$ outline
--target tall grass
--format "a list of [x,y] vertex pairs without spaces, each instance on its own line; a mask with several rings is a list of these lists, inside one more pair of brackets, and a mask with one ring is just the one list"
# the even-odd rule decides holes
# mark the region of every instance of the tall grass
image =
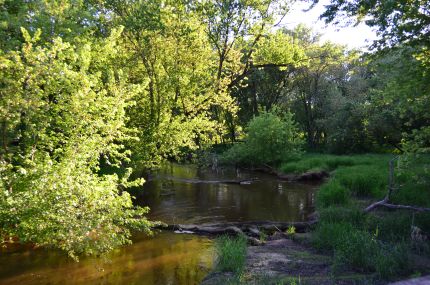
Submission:
[[[322,155],[305,155],[302,160],[282,164],[281,169],[285,172],[301,173],[312,170],[324,170],[332,172],[331,179],[321,187],[316,197],[316,205],[320,216],[319,223],[312,234],[312,243],[318,249],[331,251],[335,256],[334,269],[345,267],[366,272],[373,272],[382,279],[390,279],[400,275],[411,273],[410,261],[409,257],[411,253],[420,254],[428,254],[430,249],[425,242],[415,243],[411,238],[411,227],[415,225],[426,232],[430,231],[430,213],[413,213],[405,211],[387,211],[383,209],[375,212],[364,214],[363,207],[367,204],[386,196],[388,184],[388,163],[393,156],[389,155],[338,156]],[[430,156],[415,163],[410,163],[406,166],[397,165],[395,171],[395,185],[399,187],[393,193],[391,199],[392,203],[426,206],[430,207]]]
[[370,197],[372,196],[378,198],[383,196],[386,194],[388,175],[388,171],[387,167],[383,167],[372,165],[356,165],[354,166],[344,167],[337,170],[335,174],[334,179],[340,183],[344,187],[348,189],[353,194],[357,196],[363,196]]
[[317,194],[316,201],[318,207],[323,208],[334,205],[345,205],[349,203],[350,197],[350,193],[346,188],[336,181],[330,181],[321,187]]
[[313,234],[312,241],[314,246],[319,249],[330,250],[334,253],[334,267],[335,271],[346,267],[365,272],[376,272],[379,277],[386,279],[402,274],[407,273],[409,267],[408,248],[407,244],[400,242],[396,243],[392,242],[382,242],[377,239],[377,234],[355,226],[346,222],[336,222],[330,223],[324,222],[319,224]]
[[217,255],[217,263],[216,270],[221,271],[225,271],[232,272],[236,274],[240,274],[243,270],[245,266],[247,246],[247,238],[243,235],[239,235],[235,237],[225,236],[218,237],[215,242],[215,247]]

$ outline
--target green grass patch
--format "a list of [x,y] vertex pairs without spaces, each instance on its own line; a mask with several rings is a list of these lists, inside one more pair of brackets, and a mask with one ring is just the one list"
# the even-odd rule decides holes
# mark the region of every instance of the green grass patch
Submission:
[[376,237],[380,240],[387,241],[397,241],[401,242],[410,239],[411,228],[413,220],[413,214],[410,212],[399,211],[401,212],[391,212],[373,213],[369,213],[366,217],[365,228],[369,231],[373,232]]
[[215,247],[217,255],[217,262],[216,269],[217,271],[232,272],[236,274],[240,274],[243,270],[245,266],[247,246],[247,240],[245,236],[241,235],[235,237],[225,236],[218,237],[215,242]]
[[377,234],[358,227],[354,227],[352,224],[345,222],[331,223],[323,222],[318,225],[312,236],[312,243],[316,248],[324,250],[331,250],[334,254],[334,269],[336,273],[343,269],[352,269],[363,272],[376,272],[380,278],[388,279],[393,276],[397,276],[407,273],[409,268],[408,247],[406,243],[400,242],[395,243],[391,242],[382,242],[378,240]]
[[349,223],[344,222],[336,223],[330,223],[323,221],[325,222],[320,222],[313,233],[311,240],[313,246],[321,250],[334,250],[338,244],[339,244],[343,237],[345,235],[349,232],[353,231],[354,227]]
[[316,197],[317,207],[323,208],[335,205],[347,205],[350,200],[350,191],[335,180],[332,180],[322,186],[318,192]]
[[392,156],[390,155],[375,154],[357,155],[338,155],[316,154],[304,154],[300,160],[292,161],[286,161],[280,166],[280,170],[285,173],[293,173],[298,174],[303,173],[309,171],[332,171],[342,167],[358,165],[375,165],[382,166],[387,168],[388,162]]
[[[321,250],[332,252],[335,258],[334,265],[335,273],[342,269],[354,269],[386,280],[409,274],[414,271],[410,258],[411,254],[419,254],[424,257],[430,255],[430,242],[411,239],[411,229],[418,228],[426,233],[430,232],[430,213],[413,213],[409,211],[395,211],[382,208],[370,213],[363,213],[364,207],[384,197],[387,193],[388,187],[389,163],[395,155],[383,154],[374,154],[342,156],[319,154],[305,154],[300,160],[284,162],[279,169],[285,173],[302,173],[310,171],[331,171],[331,179],[321,187],[316,196],[316,206],[319,213],[319,223],[312,233],[311,242],[313,246]],[[391,197],[391,202],[395,204],[413,205],[425,207],[430,207],[430,156],[420,156],[406,159],[402,157],[394,162],[394,190]]]
[[357,196],[366,197],[374,197],[378,198],[382,197],[386,194],[387,190],[388,178],[388,171],[387,167],[381,167],[377,165],[354,165],[356,166],[343,167],[337,170],[335,173],[334,179],[341,185],[347,189],[353,194]]
[[319,215],[320,213],[320,220],[326,223],[349,223],[355,226],[361,226],[365,223],[366,217],[361,208],[360,208],[353,205],[349,207],[335,206],[331,206],[320,210]]

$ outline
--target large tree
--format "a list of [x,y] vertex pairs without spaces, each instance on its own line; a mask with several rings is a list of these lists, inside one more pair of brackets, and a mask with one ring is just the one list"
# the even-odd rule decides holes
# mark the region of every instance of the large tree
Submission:
[[[357,19],[354,21],[365,21],[367,25],[377,28],[381,39],[376,42],[377,46],[391,46],[406,42],[421,45],[430,46],[430,3],[426,0],[415,0],[411,1],[405,0],[390,1],[378,0],[346,0],[348,1],[331,0],[329,5],[326,5],[326,10],[321,16],[329,22],[340,23],[344,20],[351,22],[351,19]],[[318,0],[313,1],[318,4]]]

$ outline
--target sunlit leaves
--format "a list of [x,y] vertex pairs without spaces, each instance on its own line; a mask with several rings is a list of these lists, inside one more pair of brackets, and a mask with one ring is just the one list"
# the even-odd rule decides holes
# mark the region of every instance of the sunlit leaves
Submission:
[[127,158],[127,154],[122,143],[131,136],[125,126],[126,110],[131,104],[135,89],[124,80],[121,70],[113,68],[118,48],[116,43],[121,31],[115,29],[107,39],[90,41],[83,39],[81,44],[77,46],[57,38],[43,47],[35,43],[29,32],[24,30],[28,42],[24,44],[21,51],[12,51],[1,55],[0,75],[0,98],[2,138],[0,177],[0,211],[1,239],[9,236],[16,237],[19,241],[51,246],[64,250],[74,257],[79,254],[99,254],[128,242],[131,228],[149,231],[150,223],[143,217],[147,209],[135,208],[128,193],[120,190],[119,183],[127,187],[126,176],[120,180],[116,175],[97,175],[100,156],[104,156],[112,162],[117,163]]

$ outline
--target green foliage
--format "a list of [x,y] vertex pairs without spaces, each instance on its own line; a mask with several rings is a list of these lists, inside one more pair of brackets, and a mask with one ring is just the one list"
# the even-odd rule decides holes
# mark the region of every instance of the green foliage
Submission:
[[63,42],[60,37],[43,46],[34,44],[39,33],[32,39],[27,31],[25,36],[30,42],[25,43],[20,51],[11,51],[1,55],[0,76],[0,119],[3,129],[0,169],[1,180],[0,187],[0,240],[15,236],[21,242],[52,246],[63,250],[73,257],[79,254],[100,254],[122,244],[130,243],[130,229],[140,229],[149,232],[150,223],[143,216],[148,209],[133,207],[130,194],[118,190],[119,183],[128,186],[127,175],[121,179],[116,175],[97,175],[101,155],[115,165],[121,160],[127,160],[127,153],[121,143],[130,137],[125,125],[125,110],[131,103],[133,88],[123,79],[121,70],[116,70],[112,67],[118,50],[117,42],[120,30],[112,32],[111,36],[103,40],[97,40],[76,46]]
[[[428,250],[428,242],[416,242],[411,239],[411,227],[417,227],[426,231],[430,225],[430,219],[428,213],[413,214],[409,212],[380,211],[371,213],[363,213],[363,203],[359,202],[354,196],[363,196],[374,199],[380,199],[386,194],[387,188],[388,161],[393,157],[388,155],[364,155],[362,156],[350,156],[353,165],[338,166],[331,180],[321,187],[316,197],[317,209],[319,213],[319,223],[313,233],[312,240],[314,246],[322,250],[331,250],[335,257],[334,270],[344,267],[367,272],[375,272],[379,278],[386,279],[409,273],[411,268],[410,256],[411,252],[418,254],[426,254]],[[429,161],[427,156],[419,156],[412,161],[410,157],[405,161],[401,157],[395,169],[396,173],[395,180],[396,186],[400,185],[399,189],[394,190],[392,198],[394,203],[400,203],[410,205],[419,202],[414,196],[424,199],[428,193],[421,186],[428,185],[427,173],[425,167]],[[312,155],[308,156],[306,160],[311,161]],[[323,163],[314,161],[313,165]],[[425,201],[418,205],[426,205]],[[298,160],[295,164],[300,165]],[[311,167],[308,162],[307,167]]]
[[360,20],[364,20],[367,25],[377,28],[381,35],[376,46],[389,47],[393,45],[405,43],[421,44],[429,46],[430,42],[427,36],[427,28],[430,24],[430,20],[427,16],[428,2],[423,0],[410,3],[406,1],[402,1],[393,3],[380,0],[374,0],[370,2],[363,0],[354,0],[342,1],[332,0],[330,4],[325,6],[326,10],[321,16],[328,22],[334,22],[338,23],[343,17],[356,17]]
[[248,164],[274,164],[284,160],[293,159],[297,157],[300,153],[301,140],[290,113],[287,113],[283,119],[271,113],[265,113],[253,119],[249,124],[244,144],[236,144],[224,154],[224,161],[234,162]]
[[244,269],[246,256],[247,242],[246,236],[240,235],[236,237],[224,236],[218,237],[215,242],[215,246],[217,254],[217,262],[216,269],[220,271],[228,271],[232,272],[236,274],[240,274]]

